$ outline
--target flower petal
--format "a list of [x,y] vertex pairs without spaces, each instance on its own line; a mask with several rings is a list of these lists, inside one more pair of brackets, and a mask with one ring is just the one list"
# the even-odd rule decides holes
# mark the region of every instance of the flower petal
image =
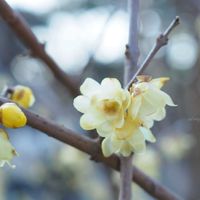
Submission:
[[125,157],[130,156],[130,155],[133,151],[133,148],[128,142],[124,141],[121,146],[119,152],[121,154]]
[[155,137],[150,130],[151,129],[143,128],[145,127],[140,127],[140,129],[144,136],[146,140],[152,142],[156,142],[156,138]]
[[130,113],[132,117],[136,117],[137,116],[141,106],[142,102],[142,97],[140,95],[132,97],[131,105],[129,111],[130,109]]
[[152,84],[157,88],[160,89],[164,86],[167,81],[169,81],[170,78],[168,77],[162,77],[160,78],[153,79],[149,82]]
[[166,114],[166,112],[165,108],[160,108],[162,109],[158,109],[156,113],[155,113],[150,116],[148,116],[154,120],[159,121],[160,121],[165,118]]
[[104,88],[106,88],[109,89],[107,88],[112,89],[121,89],[121,83],[115,78],[104,78],[101,83],[101,86]]
[[100,120],[95,117],[95,116],[90,113],[85,113],[87,114],[82,115],[80,119],[80,126],[85,130],[90,130],[94,129],[99,126],[99,125],[101,122]]
[[174,103],[170,96],[166,93],[162,91],[161,90],[161,95],[162,95],[164,100],[167,105],[172,106],[178,106],[175,104]]
[[100,84],[93,79],[91,78],[87,78],[83,83],[80,88],[81,93],[86,96],[90,97],[92,95],[100,88]]
[[105,138],[102,142],[102,151],[104,156],[107,157],[108,157],[114,153],[112,146],[111,137],[109,137]]
[[129,142],[132,146],[135,153],[139,153],[143,152],[146,148],[145,140],[144,136],[140,130],[139,130],[135,132],[132,137],[130,141],[129,139]]
[[109,122],[107,121],[103,123],[96,128],[97,129],[97,133],[102,137],[107,137],[107,136],[112,134],[113,130],[113,128]]
[[83,113],[87,112],[88,109],[90,105],[90,101],[89,98],[82,95],[80,95],[76,97],[73,102],[74,107],[80,112]]

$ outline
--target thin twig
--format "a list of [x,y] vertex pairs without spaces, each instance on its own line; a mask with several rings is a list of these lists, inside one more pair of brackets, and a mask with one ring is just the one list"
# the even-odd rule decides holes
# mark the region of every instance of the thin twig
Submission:
[[49,68],[57,79],[59,81],[66,87],[68,88],[70,92],[73,96],[77,96],[79,93],[78,87],[76,87],[76,84],[72,80],[58,65],[46,52],[43,44],[40,43],[37,38],[32,31],[29,26],[24,19],[9,6],[5,0],[0,0],[0,15],[10,27],[22,42],[29,49],[30,49],[32,56],[34,56],[42,60]]
[[[64,143],[74,147],[90,155],[95,161],[102,162],[119,172],[120,166],[119,156],[114,155],[106,159],[102,154],[100,144],[94,140],[79,134],[63,126],[59,125],[52,121],[40,116],[39,115],[22,108],[22,109],[26,116],[28,121],[27,125],[40,131]],[[159,184],[148,176],[135,167],[133,167],[134,174],[133,172],[132,180],[140,186],[150,194],[157,199],[164,200],[180,200],[181,198],[176,196],[173,192],[163,186]],[[5,98],[0,97],[0,107],[4,103],[11,101]]]
[[126,50],[125,55],[126,57],[125,62],[124,75],[125,85],[130,81],[134,74],[135,69],[137,69],[139,55],[138,38],[138,20],[139,4],[139,0],[128,0],[128,7],[130,15],[129,20],[130,20],[129,31],[129,38],[128,45],[126,45]]
[[91,52],[87,63],[84,67],[81,73],[81,76],[90,68],[94,60],[94,57],[99,48],[102,43],[102,41],[104,37],[106,31],[111,20],[113,16],[117,10],[115,7],[110,13],[105,22],[102,28],[102,29],[99,34],[96,40],[95,45]]
[[179,25],[180,21],[179,17],[177,16],[171,23],[167,29],[161,34],[160,35],[157,39],[155,44],[149,53],[144,61],[141,65],[138,70],[134,75],[131,80],[127,85],[127,89],[131,87],[132,84],[135,80],[136,76],[137,76],[143,73],[143,72],[149,64],[155,55],[159,50],[161,48],[166,45],[167,45],[169,39],[168,38],[169,35],[174,28],[178,25]]

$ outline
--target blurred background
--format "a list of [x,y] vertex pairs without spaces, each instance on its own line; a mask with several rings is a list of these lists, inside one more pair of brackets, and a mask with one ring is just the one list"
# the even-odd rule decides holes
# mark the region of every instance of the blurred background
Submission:
[[[157,144],[149,145],[145,154],[135,156],[134,163],[144,171],[188,200],[200,200],[200,194],[200,107],[200,79],[199,75],[200,69],[199,49],[200,39],[200,0],[147,0],[141,0],[140,13],[140,29],[139,42],[141,54],[140,61],[141,63],[153,45],[158,34],[167,27],[173,18],[178,14],[181,19],[181,23],[170,36],[169,44],[159,51],[145,73],[154,77],[167,76],[171,78],[164,90],[170,94],[178,107],[167,109],[167,116],[164,121],[157,123],[152,130],[157,137]],[[45,43],[46,50],[66,72],[75,78],[82,81],[87,77],[92,77],[99,81],[108,76],[123,79],[124,47],[128,39],[128,26],[129,20],[126,1],[112,0],[38,0],[31,1],[23,0],[7,0],[7,2],[25,18],[40,41]],[[0,200],[93,200],[112,200],[117,199],[119,177],[117,173],[113,172],[102,165],[90,161],[88,156],[43,134],[36,130],[28,127],[16,130],[8,130],[12,144],[15,146],[20,156],[15,158],[13,162],[17,168],[13,170],[7,166],[0,169]],[[72,106],[72,98],[63,86],[58,83],[43,62],[28,55],[28,51],[12,32],[4,21],[0,18],[0,89],[18,84],[27,85],[33,89],[37,100],[34,106],[31,110],[68,127],[82,134],[86,134],[79,126],[78,122],[80,115]],[[133,184],[134,199],[141,200],[151,200],[152,198],[137,186]]]

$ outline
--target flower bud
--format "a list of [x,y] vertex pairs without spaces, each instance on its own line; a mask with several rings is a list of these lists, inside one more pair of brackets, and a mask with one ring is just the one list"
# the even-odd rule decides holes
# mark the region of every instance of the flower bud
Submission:
[[13,88],[13,91],[10,98],[11,100],[17,103],[21,106],[25,108],[29,108],[30,107],[34,104],[35,100],[35,98],[31,89],[28,87],[20,85],[18,85]]
[[22,127],[26,125],[27,119],[25,115],[19,107],[14,103],[4,103],[0,108],[0,123],[4,126],[8,128],[17,128]]

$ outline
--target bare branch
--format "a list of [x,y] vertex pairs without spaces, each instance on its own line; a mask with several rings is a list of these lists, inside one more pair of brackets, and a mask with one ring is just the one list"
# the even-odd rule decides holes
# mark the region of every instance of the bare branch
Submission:
[[67,87],[73,96],[77,96],[79,93],[78,87],[76,87],[76,85],[68,76],[46,52],[44,48],[44,45],[39,42],[37,38],[32,31],[29,26],[21,16],[17,13],[7,4],[5,0],[0,0],[0,15],[15,33],[22,42],[27,48],[31,50],[31,54],[40,59],[47,65],[54,75],[63,85]]
[[115,13],[116,13],[117,9],[115,7],[110,13],[105,22],[102,28],[102,29],[99,34],[95,42],[95,46],[93,48],[91,52],[87,63],[83,69],[81,73],[82,76],[90,67],[91,67],[94,60],[94,57],[100,46],[102,42],[102,41],[104,38],[105,33],[112,18]]
[[[59,125],[52,121],[46,119],[25,109],[21,108],[27,117],[28,121],[27,125],[40,131],[64,143],[74,147],[90,155],[95,161],[102,162],[119,172],[120,166],[119,156],[114,155],[108,158],[104,157],[101,151],[100,143],[93,139],[88,138],[81,135],[63,126]],[[169,190],[156,182],[148,176],[135,167],[133,167],[134,174],[133,172],[132,180],[135,182],[145,190],[151,195],[158,199],[163,200],[179,200],[182,198],[178,197]],[[7,102],[12,102],[7,99],[0,97],[0,105]]]
[[[129,82],[133,75],[134,71],[134,69],[137,69],[137,65],[139,56],[138,37],[138,26],[139,6],[139,0],[128,0],[129,20],[129,40],[128,45],[126,45],[125,59],[124,74],[124,87]],[[120,188],[119,200],[131,200],[132,195],[131,178],[130,174],[132,174],[132,163],[133,155],[129,155],[131,156],[125,157],[121,156],[120,159],[121,168],[120,173],[121,177]]]
[[137,69],[138,60],[139,56],[138,37],[138,24],[139,0],[128,0],[128,5],[129,13],[130,19],[129,17],[130,22],[129,29],[129,38],[128,45],[126,45],[126,49],[125,56],[126,56],[124,72],[124,81],[125,85],[130,81],[134,74],[133,74],[135,69]]
[[168,37],[172,30],[178,25],[179,25],[180,21],[179,17],[177,16],[171,23],[167,29],[158,37],[154,46],[144,61],[141,65],[138,70],[134,75],[131,80],[127,85],[127,88],[131,88],[130,87],[135,80],[136,76],[142,74],[143,72],[149,64],[155,55],[159,50],[161,48],[166,45],[167,45],[168,41]]

